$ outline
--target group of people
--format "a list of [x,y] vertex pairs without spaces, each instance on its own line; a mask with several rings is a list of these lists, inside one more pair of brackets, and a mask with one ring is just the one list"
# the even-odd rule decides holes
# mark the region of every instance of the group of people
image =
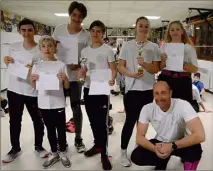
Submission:
[[[35,150],[41,158],[47,158],[42,166],[47,169],[59,161],[66,167],[71,167],[71,161],[67,155],[68,143],[66,139],[66,115],[65,113],[66,101],[65,95],[69,94],[75,127],[75,140],[74,144],[78,153],[83,153],[88,158],[100,153],[101,157],[102,166],[104,170],[112,170],[112,165],[108,157],[108,131],[109,95],[90,95],[91,80],[90,75],[91,70],[111,69],[111,78],[108,83],[110,86],[114,85],[117,73],[114,55],[112,48],[102,42],[106,29],[104,23],[98,20],[92,22],[89,28],[89,33],[82,28],[81,24],[87,15],[87,8],[81,3],[75,1],[70,4],[68,11],[71,21],[67,24],[63,24],[56,27],[52,36],[43,36],[37,45],[34,39],[36,31],[33,22],[27,19],[22,20],[19,24],[19,31],[25,41],[12,44],[10,54],[3,59],[8,66],[15,61],[12,55],[12,51],[26,51],[30,53],[33,61],[25,66],[30,69],[26,80],[10,75],[10,79],[7,94],[9,104],[10,122],[10,137],[12,148],[2,160],[5,164],[11,162],[22,153],[19,139],[20,137],[22,116],[25,104],[32,119],[35,133]],[[125,86],[124,103],[126,118],[121,135],[121,154],[120,161],[122,166],[127,167],[131,166],[131,161],[139,166],[148,165],[153,165],[157,169],[164,170],[171,156],[173,155],[181,157],[185,170],[196,170],[198,164],[202,154],[201,144],[205,139],[205,133],[201,122],[197,114],[190,104],[192,100],[192,84],[191,73],[197,72],[197,57],[195,49],[191,43],[182,24],[178,21],[171,22],[168,27],[166,39],[166,43],[184,43],[184,63],[182,71],[174,71],[168,70],[166,64],[167,54],[163,52],[163,48],[159,49],[158,45],[148,40],[148,34],[150,30],[150,21],[145,17],[141,17],[136,20],[136,39],[123,43],[119,57],[118,71],[125,77]],[[77,38],[78,42],[78,49],[79,65],[70,64],[68,66],[55,56],[57,49],[57,44],[60,44],[60,37]],[[85,107],[89,120],[94,139],[94,145],[91,149],[86,150],[81,134],[82,130],[83,118],[80,103],[82,84],[77,80],[84,77],[84,99]],[[59,90],[36,90],[37,83],[41,67],[46,73],[46,67],[54,64],[54,73],[59,80],[60,84]],[[127,155],[127,148],[132,135],[133,129],[137,122],[137,131],[136,142],[137,146],[131,154],[131,160]],[[151,140],[145,138],[148,127],[150,121],[157,134],[155,138]],[[48,139],[51,149],[50,153],[43,148],[44,125],[46,126]],[[87,58],[87,66],[83,68],[80,65],[80,58]],[[155,79],[155,74],[162,70],[157,83]],[[139,54],[140,47],[139,44],[143,44],[142,53]],[[142,68],[139,73],[138,65]]]

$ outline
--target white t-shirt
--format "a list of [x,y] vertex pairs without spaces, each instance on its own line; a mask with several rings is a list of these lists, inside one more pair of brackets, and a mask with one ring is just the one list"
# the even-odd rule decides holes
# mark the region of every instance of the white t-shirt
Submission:
[[186,128],[186,123],[191,120],[197,117],[198,117],[198,115],[191,105],[191,104],[184,100],[178,99],[173,99],[172,97],[171,101],[171,105],[170,109],[166,112],[163,112],[160,108],[155,102],[145,105],[142,109],[140,115],[139,122],[146,124],[151,123],[157,134],[156,135],[155,139],[165,142],[173,142],[177,140],[182,139],[185,135],[189,135],[190,131]]
[[193,100],[196,100],[198,104],[202,102],[198,88],[193,84],[192,85],[192,90],[193,96]]
[[[60,37],[68,37],[72,38],[73,37],[77,37],[78,41],[78,56],[80,60],[81,50],[89,45],[90,45],[91,39],[89,34],[86,30],[82,29],[79,33],[75,34],[70,34],[68,31],[68,24],[61,24],[56,27],[54,31],[53,36],[56,40],[59,40]],[[77,81],[77,71],[71,71],[68,67],[69,80],[72,81]]]
[[[38,93],[38,107],[41,109],[54,109],[65,108],[66,105],[64,93],[62,81],[60,84],[59,90],[39,90]],[[60,61],[40,61],[40,64],[43,64],[44,66],[42,66],[42,72],[49,72],[47,71],[49,70],[45,71],[45,66],[46,64],[47,66],[49,62],[50,63],[54,64],[55,72],[56,76],[59,72],[62,72],[66,74],[68,76],[66,64]],[[32,70],[32,74],[39,74],[40,69],[34,65]],[[52,75],[52,72],[51,73]]]
[[114,53],[111,47],[106,44],[103,44],[103,45],[97,48],[91,48],[91,46],[89,46],[83,49],[81,53],[81,56],[85,58],[87,58],[87,68],[88,70],[87,75],[86,77],[84,86],[88,88],[90,87],[90,79],[89,72],[90,70],[101,69],[109,69],[109,62],[115,62]]
[[[12,75],[9,75],[9,79],[8,90],[16,93],[22,95],[34,97],[37,97],[38,93],[36,90],[37,89],[32,88],[32,87],[29,80],[29,75],[27,80],[22,79]],[[39,49],[39,45],[29,50],[26,50],[23,46],[23,42],[18,42],[11,44],[10,48],[10,52],[9,52],[8,56],[11,56],[12,55],[12,51],[26,51],[32,54],[32,64],[34,64],[36,62],[41,60],[41,54]]]
[[[184,62],[185,62],[189,64],[191,64],[197,67],[198,66],[197,57],[196,49],[189,44],[185,44],[184,47]],[[165,52],[164,47],[164,46],[163,44],[160,48],[161,53],[164,53]],[[164,68],[163,69],[163,70],[167,70],[167,67],[166,67]],[[182,72],[186,72],[185,70],[181,70],[183,71],[179,71]]]
[[[137,45],[135,40],[130,40],[132,41],[125,42],[122,47],[121,50],[119,57],[119,59],[125,60],[126,62],[126,68],[131,72],[138,72],[137,66],[138,64],[137,59],[139,46]],[[155,79],[155,75],[148,72],[144,69],[144,76],[138,79],[133,78],[125,76],[125,86],[126,84],[125,90],[126,92],[130,90],[135,90],[142,91],[151,90],[153,89],[153,85],[156,81]],[[143,56],[145,62],[147,63],[151,63],[154,61],[160,61],[160,53],[158,45],[149,41],[145,44],[142,51],[142,58]]]

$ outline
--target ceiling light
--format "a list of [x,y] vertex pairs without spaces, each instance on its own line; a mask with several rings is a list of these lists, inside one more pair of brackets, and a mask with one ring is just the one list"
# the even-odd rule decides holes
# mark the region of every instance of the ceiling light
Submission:
[[156,20],[160,18],[160,16],[144,16],[147,18],[151,20]]
[[135,27],[136,25],[137,24],[133,24],[132,27]]
[[199,30],[200,28],[201,27],[196,27],[196,30]]
[[81,27],[82,26],[85,24],[81,23]]
[[68,13],[54,13],[54,15],[61,17],[68,17],[69,16]]

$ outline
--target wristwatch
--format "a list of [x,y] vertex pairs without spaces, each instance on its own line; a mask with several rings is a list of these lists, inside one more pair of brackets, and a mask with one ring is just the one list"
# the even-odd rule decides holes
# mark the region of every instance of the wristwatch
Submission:
[[172,141],[172,148],[173,150],[177,150],[177,146],[174,141],[173,143]]

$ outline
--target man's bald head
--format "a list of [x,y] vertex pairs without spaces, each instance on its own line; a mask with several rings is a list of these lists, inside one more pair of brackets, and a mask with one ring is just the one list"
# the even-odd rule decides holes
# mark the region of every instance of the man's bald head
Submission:
[[169,90],[171,90],[171,88],[170,87],[166,81],[159,81],[155,83],[153,87],[153,90],[164,87],[165,88]]

